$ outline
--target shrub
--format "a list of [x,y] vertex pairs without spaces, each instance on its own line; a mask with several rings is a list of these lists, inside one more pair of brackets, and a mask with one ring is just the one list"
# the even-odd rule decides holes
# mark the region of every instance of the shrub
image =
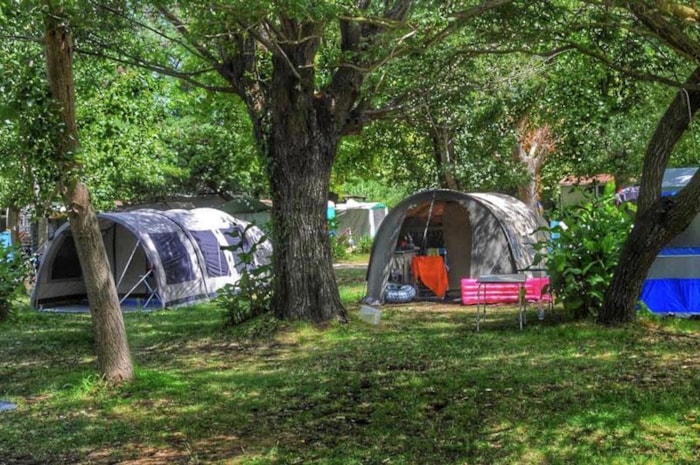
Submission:
[[332,258],[335,260],[341,260],[347,258],[349,254],[348,251],[348,245],[344,238],[336,235],[330,236]]
[[371,252],[373,242],[373,238],[368,235],[362,235],[358,241],[357,244],[356,252],[363,254],[367,254]]
[[25,291],[24,283],[30,277],[30,267],[28,263],[25,259],[20,248],[16,246],[6,246],[0,243],[0,321],[7,319],[10,314],[13,302],[18,297]]
[[229,235],[239,239],[236,243],[223,249],[232,251],[239,258],[238,270],[241,275],[239,281],[235,284],[228,284],[220,291],[215,303],[226,312],[226,326],[236,325],[270,311],[272,296],[272,287],[271,283],[272,271],[272,264],[257,264],[255,258],[255,251],[268,239],[264,234],[257,242],[249,245],[245,233],[255,225],[250,224],[242,233],[235,230]]
[[546,267],[551,278],[552,290],[560,302],[578,318],[595,317],[602,306],[605,292],[612,278],[613,272],[618,262],[621,249],[631,229],[633,222],[629,211],[635,210],[628,205],[619,209],[615,204],[612,192],[607,192],[605,196],[599,199],[587,198],[587,203],[563,211],[561,220],[566,226],[558,225],[551,229],[552,235],[544,244],[539,244],[540,249],[548,252],[537,254],[536,263],[546,262]]

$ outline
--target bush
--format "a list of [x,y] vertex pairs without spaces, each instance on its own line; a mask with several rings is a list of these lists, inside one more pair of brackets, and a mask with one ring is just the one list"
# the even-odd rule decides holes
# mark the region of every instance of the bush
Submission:
[[234,230],[231,235],[239,239],[237,243],[224,248],[233,252],[240,259],[238,271],[241,275],[240,280],[235,284],[226,285],[220,292],[215,303],[226,312],[226,326],[236,325],[270,311],[272,296],[272,287],[271,283],[272,269],[272,264],[256,264],[255,257],[256,250],[268,239],[264,234],[256,243],[250,245],[245,238],[245,233],[255,225],[250,224],[242,234]]
[[356,252],[363,254],[367,254],[371,252],[373,242],[373,238],[368,235],[362,235],[358,241],[357,244]]
[[331,251],[333,260],[339,260],[346,259],[349,255],[347,242],[345,241],[343,237],[339,237],[335,235],[330,236],[331,247]]
[[20,248],[15,246],[8,247],[0,243],[0,321],[7,319],[10,315],[13,302],[18,297],[25,291],[24,283],[30,277],[30,267],[24,257]]
[[628,205],[619,209],[615,204],[612,192],[608,192],[603,198],[597,199],[588,198],[585,204],[565,210],[560,220],[567,226],[558,225],[551,229],[552,237],[538,247],[548,252],[537,254],[536,263],[546,262],[546,267],[551,278],[551,287],[558,300],[577,318],[596,317],[603,303],[605,292],[610,282],[619,259],[621,249],[632,227],[633,220],[629,212],[634,210]]

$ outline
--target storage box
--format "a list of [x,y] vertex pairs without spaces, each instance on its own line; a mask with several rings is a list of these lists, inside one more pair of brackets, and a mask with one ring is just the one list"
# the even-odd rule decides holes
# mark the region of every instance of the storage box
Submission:
[[360,309],[360,318],[364,321],[370,324],[377,325],[380,323],[381,314],[381,310],[371,307],[364,305],[362,305]]

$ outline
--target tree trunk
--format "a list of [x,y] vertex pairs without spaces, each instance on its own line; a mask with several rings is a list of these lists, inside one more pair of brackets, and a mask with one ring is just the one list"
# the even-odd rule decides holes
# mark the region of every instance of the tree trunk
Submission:
[[[314,79],[313,62],[318,44],[310,40],[300,46],[285,45],[285,54],[275,54],[273,58],[273,81],[271,89],[271,118],[268,153],[270,160],[268,167],[273,197],[272,217],[274,254],[273,259],[274,282],[273,305],[275,314],[281,319],[297,319],[320,322],[333,319],[346,320],[346,313],[340,298],[333,268],[327,221],[327,206],[331,171],[340,134],[333,98],[314,95]],[[306,31],[305,36],[311,36],[311,31]]]
[[13,244],[19,244],[20,240],[19,234],[19,230],[20,210],[13,206],[12,206],[7,209],[7,215],[6,219],[7,223],[6,228],[10,231],[11,235],[11,239]]
[[79,144],[78,133],[75,118],[75,102],[72,67],[72,41],[70,31],[59,9],[50,0],[46,0],[48,8],[45,39],[48,77],[52,93],[57,105],[63,127],[56,145],[58,164],[64,175],[63,196],[68,209],[71,228],[80,263],[89,301],[95,340],[98,367],[102,375],[110,382],[117,383],[132,379],[134,374],[120,305],[95,211],[91,203],[87,189],[78,180],[81,166],[76,160]]
[[[637,204],[638,208],[633,229],[624,246],[610,285],[606,291],[603,307],[597,316],[600,324],[617,324],[633,321],[636,317],[636,308],[640,292],[650,267],[662,247],[686,228],[700,211],[700,169],[687,185],[674,197],[661,197],[661,187],[663,175],[674,146],[688,128],[694,116],[700,107],[700,91],[689,89],[682,89],[677,95],[662,118],[647,148],[642,175],[642,182]],[[700,82],[700,67],[698,67],[686,82],[696,87]]]
[[327,147],[322,147],[324,140],[319,143],[296,147],[273,145],[271,149],[273,175],[272,180],[273,203],[272,214],[274,234],[273,239],[274,248],[273,265],[275,284],[273,306],[276,316],[283,319],[297,319],[320,322],[336,318],[345,321],[346,314],[340,298],[333,268],[326,215],[330,171],[322,159],[328,157]]
[[452,164],[454,160],[454,142],[450,128],[433,125],[430,130],[433,149],[433,155],[436,165],[439,179],[439,183],[441,187],[459,191],[459,186],[453,172]]
[[537,154],[529,155],[523,146],[518,144],[515,149],[515,159],[524,165],[527,175],[527,182],[518,186],[518,195],[520,200],[535,211],[539,210],[537,204],[540,197],[539,191],[540,189],[540,174],[543,163],[543,158],[538,157]]

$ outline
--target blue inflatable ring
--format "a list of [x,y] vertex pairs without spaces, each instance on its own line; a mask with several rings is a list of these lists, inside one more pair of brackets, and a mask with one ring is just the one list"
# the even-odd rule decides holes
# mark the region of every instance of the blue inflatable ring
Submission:
[[385,289],[384,294],[384,301],[388,303],[404,303],[412,301],[415,297],[417,292],[416,288],[410,284],[399,284],[389,283]]

